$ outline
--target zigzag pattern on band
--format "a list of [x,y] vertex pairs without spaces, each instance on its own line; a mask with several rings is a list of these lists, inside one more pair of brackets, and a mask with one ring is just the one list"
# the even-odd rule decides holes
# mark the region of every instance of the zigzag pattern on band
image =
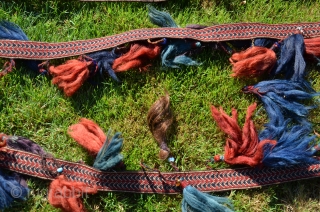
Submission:
[[0,40],[0,57],[7,58],[42,60],[61,58],[75,56],[111,48],[127,43],[140,40],[144,40],[156,38],[167,38],[192,39],[204,42],[215,42],[233,40],[244,40],[258,38],[267,38],[282,39],[298,31],[303,32],[306,38],[320,37],[320,22],[315,23],[278,24],[245,23],[225,24],[212,26],[199,30],[187,28],[159,28],[141,29],[133,30],[119,34],[100,38],[67,42],[53,43],[32,41]]
[[262,186],[318,177],[320,176],[320,164],[304,164],[296,166],[275,169],[269,168],[248,168],[202,171],[180,172],[169,172],[169,173],[134,171],[118,172],[102,172],[84,164],[65,161],[48,157],[44,157],[34,154],[4,147],[0,149],[0,167],[6,169],[31,176],[50,180],[54,180],[58,174],[57,169],[63,166],[63,173],[69,180],[83,182],[89,185],[97,185],[99,191],[116,191],[138,193],[180,193],[181,189],[175,186],[176,180],[181,178],[189,184],[201,191],[205,192],[253,188]]

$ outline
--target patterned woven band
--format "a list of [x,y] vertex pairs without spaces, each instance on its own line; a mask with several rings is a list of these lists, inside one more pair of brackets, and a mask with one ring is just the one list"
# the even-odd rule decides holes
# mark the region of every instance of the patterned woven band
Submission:
[[167,38],[188,39],[192,39],[204,42],[215,42],[233,40],[241,40],[259,38],[267,38],[282,39],[296,32],[303,33],[306,38],[320,37],[320,22],[315,23],[283,24],[274,24],[274,25],[255,23],[243,23],[216,25],[199,30],[187,28],[159,28],[141,29],[133,30],[119,34],[100,38],[67,42],[53,43],[29,41],[5,40],[0,40],[0,57],[7,58],[16,58],[25,59],[44,60],[74,56],[111,48],[127,43],[140,40],[144,40],[156,38]]
[[161,173],[159,172],[102,172],[86,165],[61,160],[50,157],[45,157],[26,152],[4,147],[0,149],[0,168],[7,169],[20,173],[40,178],[52,180],[58,176],[57,169],[63,166],[63,173],[69,180],[83,182],[89,185],[97,185],[99,190],[104,191],[115,191],[139,193],[178,193],[182,191],[176,185],[176,179],[182,179],[191,185],[204,192],[229,190],[234,189],[244,189],[304,179],[314,178],[320,176],[320,164],[308,164],[296,166],[277,169],[265,168],[253,168],[231,169],[204,171],[180,172]]

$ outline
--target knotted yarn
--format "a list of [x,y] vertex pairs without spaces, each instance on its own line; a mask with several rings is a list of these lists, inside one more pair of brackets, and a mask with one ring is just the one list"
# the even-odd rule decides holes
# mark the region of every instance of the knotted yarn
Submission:
[[82,199],[86,194],[93,194],[97,193],[97,186],[90,186],[82,182],[68,181],[64,175],[61,175],[51,182],[49,189],[48,198],[49,202],[53,207],[58,208],[65,212],[84,212],[86,211],[83,204]]

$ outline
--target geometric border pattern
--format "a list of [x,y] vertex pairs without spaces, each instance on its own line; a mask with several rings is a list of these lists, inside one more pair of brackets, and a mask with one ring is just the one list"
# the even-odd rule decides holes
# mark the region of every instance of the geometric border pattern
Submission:
[[278,24],[244,23],[240,23],[216,25],[199,30],[187,28],[171,28],[167,27],[161,28],[137,29],[114,35],[93,39],[64,42],[55,43],[31,41],[9,40],[0,40],[0,57],[7,58],[44,60],[68,57],[75,56],[97,51],[108,49],[127,43],[135,41],[142,40],[161,38],[191,39],[203,42],[215,42],[233,40],[244,40],[258,38],[267,38],[282,39],[294,33],[303,33],[305,38],[320,37],[320,22],[315,23]]
[[114,191],[138,193],[180,193],[181,189],[176,186],[176,180],[181,179],[201,191],[205,192],[252,188],[292,181],[320,177],[320,164],[303,164],[295,166],[280,168],[266,168],[268,167],[254,168],[228,169],[205,171],[173,172],[155,172],[133,171],[111,172],[102,172],[84,164],[61,160],[50,157],[41,156],[27,152],[4,147],[0,149],[0,167],[4,169],[11,170],[23,174],[39,178],[51,180],[55,179],[59,175],[57,169],[63,166],[63,173],[69,180],[82,182],[91,185],[96,185],[100,191]]

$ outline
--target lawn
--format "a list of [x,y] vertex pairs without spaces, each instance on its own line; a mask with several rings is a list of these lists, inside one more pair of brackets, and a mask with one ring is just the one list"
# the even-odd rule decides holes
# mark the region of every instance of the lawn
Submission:
[[[182,171],[206,170],[208,158],[224,152],[225,136],[217,127],[211,116],[210,104],[223,107],[229,115],[232,107],[239,111],[239,120],[243,124],[246,108],[257,100],[254,96],[243,94],[240,90],[243,86],[257,83],[260,79],[243,80],[231,78],[231,66],[228,60],[229,55],[211,48],[207,48],[191,56],[202,65],[191,67],[183,66],[179,69],[163,68],[157,59],[147,71],[131,70],[117,75],[123,83],[117,83],[109,77],[102,78],[98,75],[93,79],[85,83],[75,95],[67,98],[51,81],[51,77],[34,73],[24,67],[17,67],[13,72],[0,79],[0,132],[12,135],[20,135],[32,139],[57,158],[73,161],[83,160],[88,164],[92,165],[94,158],[69,137],[67,133],[68,127],[83,117],[94,120],[106,133],[110,128],[114,132],[121,132],[124,139],[123,154],[127,170],[141,170],[140,161],[143,160],[149,167],[157,167],[162,171],[173,171],[169,163],[158,159],[159,148],[147,126],[147,113],[151,105],[167,91],[170,95],[171,105],[175,120],[173,128],[170,132],[168,145],[176,159],[177,165]],[[146,3],[112,2],[94,2],[24,0],[26,1],[0,1],[0,19],[11,21],[20,26],[28,36],[30,40],[56,42],[95,38],[122,32],[133,29],[157,27],[148,20]],[[207,25],[242,22],[283,23],[308,22],[320,21],[320,0],[288,1],[282,0],[266,1],[262,0],[248,1],[244,4],[239,0],[182,0],[178,1],[168,0],[168,2],[153,4],[157,9],[168,11],[181,28],[189,24],[200,24]],[[236,211],[320,211],[320,179],[314,179],[254,189],[214,193],[214,195],[229,197],[233,202]],[[87,211],[179,211],[182,195],[128,194],[113,192],[102,192],[84,199]],[[47,202],[48,181],[31,178],[28,182],[31,192],[28,201],[16,203],[8,211],[57,211]],[[319,67],[312,63],[308,63],[308,77],[315,90],[320,91]],[[258,104],[258,109],[254,116],[254,120],[259,130],[267,120],[262,104]],[[310,116],[315,131],[320,131],[319,109],[314,109]],[[215,164],[213,168],[227,168],[227,164]],[[59,64],[64,60],[53,60],[52,64]],[[1,65],[6,61],[2,58]]]

